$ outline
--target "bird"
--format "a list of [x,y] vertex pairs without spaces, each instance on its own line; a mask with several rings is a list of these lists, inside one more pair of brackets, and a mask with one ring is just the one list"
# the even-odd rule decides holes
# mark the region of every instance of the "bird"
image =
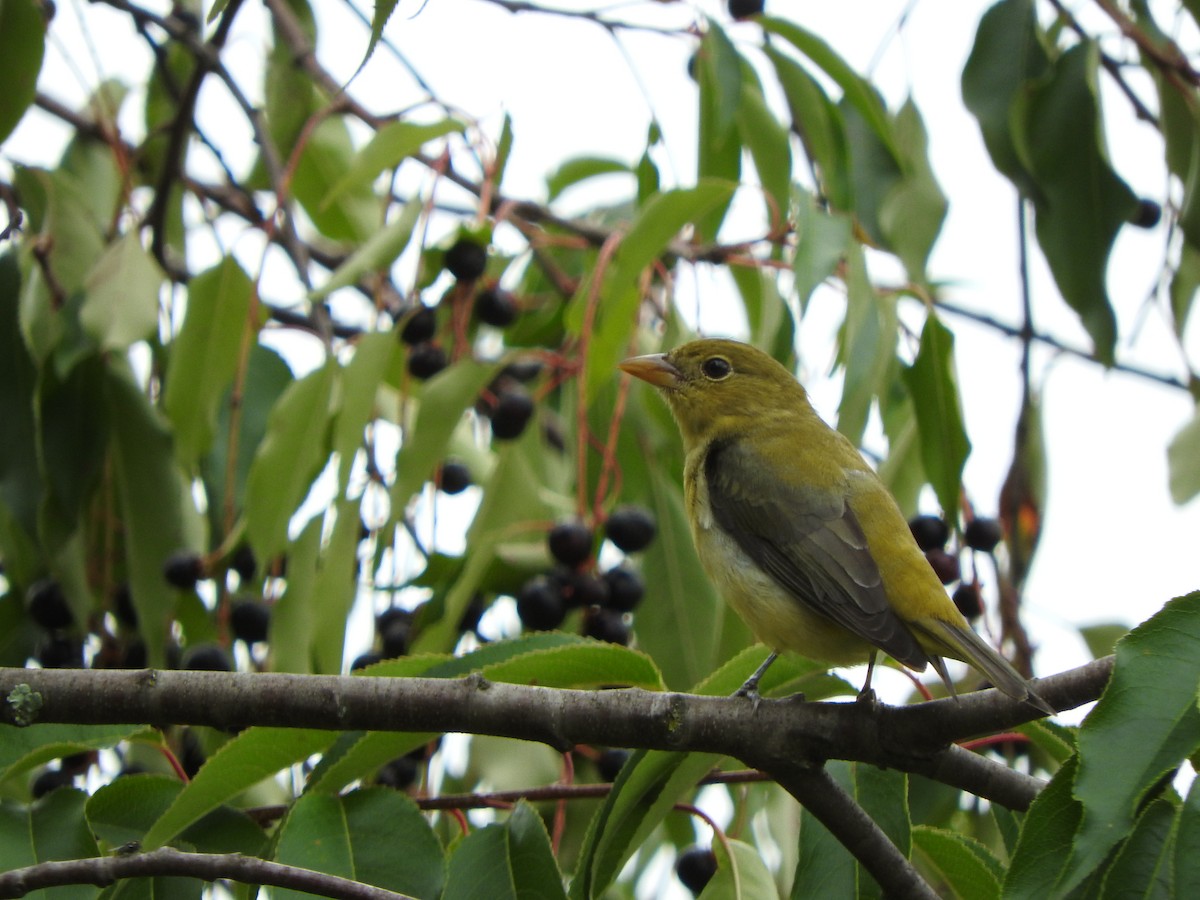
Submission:
[[869,663],[863,697],[871,697],[870,678],[879,651],[919,673],[931,664],[952,696],[958,696],[943,659],[948,657],[969,663],[1005,694],[1051,715],[1056,712],[1012,666],[977,634],[955,606],[915,540],[895,499],[852,442],[820,418],[803,387],[785,366],[753,346],[728,339],[706,338],[685,343],[666,353],[632,357],[618,364],[621,370],[654,386],[666,401],[679,428],[685,452],[684,479],[685,505],[697,553],[707,576],[756,637],[773,651],[737,693],[757,698],[758,681],[780,652],[789,651],[837,666]]

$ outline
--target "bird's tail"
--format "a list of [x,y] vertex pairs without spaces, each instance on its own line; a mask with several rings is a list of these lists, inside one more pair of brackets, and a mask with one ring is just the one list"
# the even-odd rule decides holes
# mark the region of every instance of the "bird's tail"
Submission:
[[[1057,711],[1035,692],[1027,680],[1016,671],[1010,663],[1001,656],[971,629],[958,626],[951,622],[935,619],[910,624],[932,643],[938,647],[941,654],[966,662],[975,668],[1003,693],[1015,699],[1027,702],[1049,715],[1054,715]],[[935,665],[944,681],[950,685],[944,666]]]

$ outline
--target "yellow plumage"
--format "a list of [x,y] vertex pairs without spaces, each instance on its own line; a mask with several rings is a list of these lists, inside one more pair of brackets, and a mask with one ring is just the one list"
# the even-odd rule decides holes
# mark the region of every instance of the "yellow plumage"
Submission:
[[710,579],[759,640],[778,652],[788,650],[837,665],[865,662],[880,650],[919,672],[931,662],[953,693],[942,656],[969,662],[1006,694],[1054,712],[1001,656],[980,639],[954,606],[912,536],[895,500],[855,447],[816,415],[802,386],[776,360],[749,346],[732,341],[707,339],[688,343],[666,354],[635,358],[620,364],[624,370],[655,385],[665,397],[680,428],[686,453],[684,480],[686,506],[698,555]]

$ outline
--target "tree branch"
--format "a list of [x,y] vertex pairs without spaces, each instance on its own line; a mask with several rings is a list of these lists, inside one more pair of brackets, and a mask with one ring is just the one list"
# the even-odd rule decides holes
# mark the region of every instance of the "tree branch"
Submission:
[[[1026,808],[1040,784],[980,755],[967,764],[966,751],[948,747],[953,741],[1010,728],[1038,717],[1034,709],[992,690],[904,707],[850,703],[813,703],[766,699],[756,704],[736,699],[628,689],[597,691],[569,690],[490,682],[478,675],[455,679],[121,670],[0,669],[0,696],[6,697],[0,720],[11,725],[27,721],[90,724],[208,725],[225,729],[255,726],[349,730],[463,732],[537,741],[563,751],[581,743],[666,750],[715,752],[738,759],[772,774],[797,763],[818,764],[827,759],[846,759],[927,775],[1017,809]],[[1061,710],[1098,698],[1112,668],[1110,658],[1038,682],[1038,692]],[[38,695],[40,708],[23,707],[15,700],[24,692]]]
[[146,853],[134,853],[84,859],[46,862],[0,874],[0,898],[18,898],[40,889],[67,885],[86,884],[106,887],[121,879],[140,877],[171,876],[193,877],[208,881],[227,879],[254,885],[272,885],[343,900],[413,900],[405,895],[348,879],[239,854],[213,854],[191,853],[169,848],[160,848]]

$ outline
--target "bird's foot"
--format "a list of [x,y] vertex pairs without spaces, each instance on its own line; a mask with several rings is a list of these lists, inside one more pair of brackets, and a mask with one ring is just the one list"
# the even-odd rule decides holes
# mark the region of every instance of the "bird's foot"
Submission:
[[871,709],[875,708],[880,704],[874,690],[866,686],[856,697],[856,703],[861,704]]

